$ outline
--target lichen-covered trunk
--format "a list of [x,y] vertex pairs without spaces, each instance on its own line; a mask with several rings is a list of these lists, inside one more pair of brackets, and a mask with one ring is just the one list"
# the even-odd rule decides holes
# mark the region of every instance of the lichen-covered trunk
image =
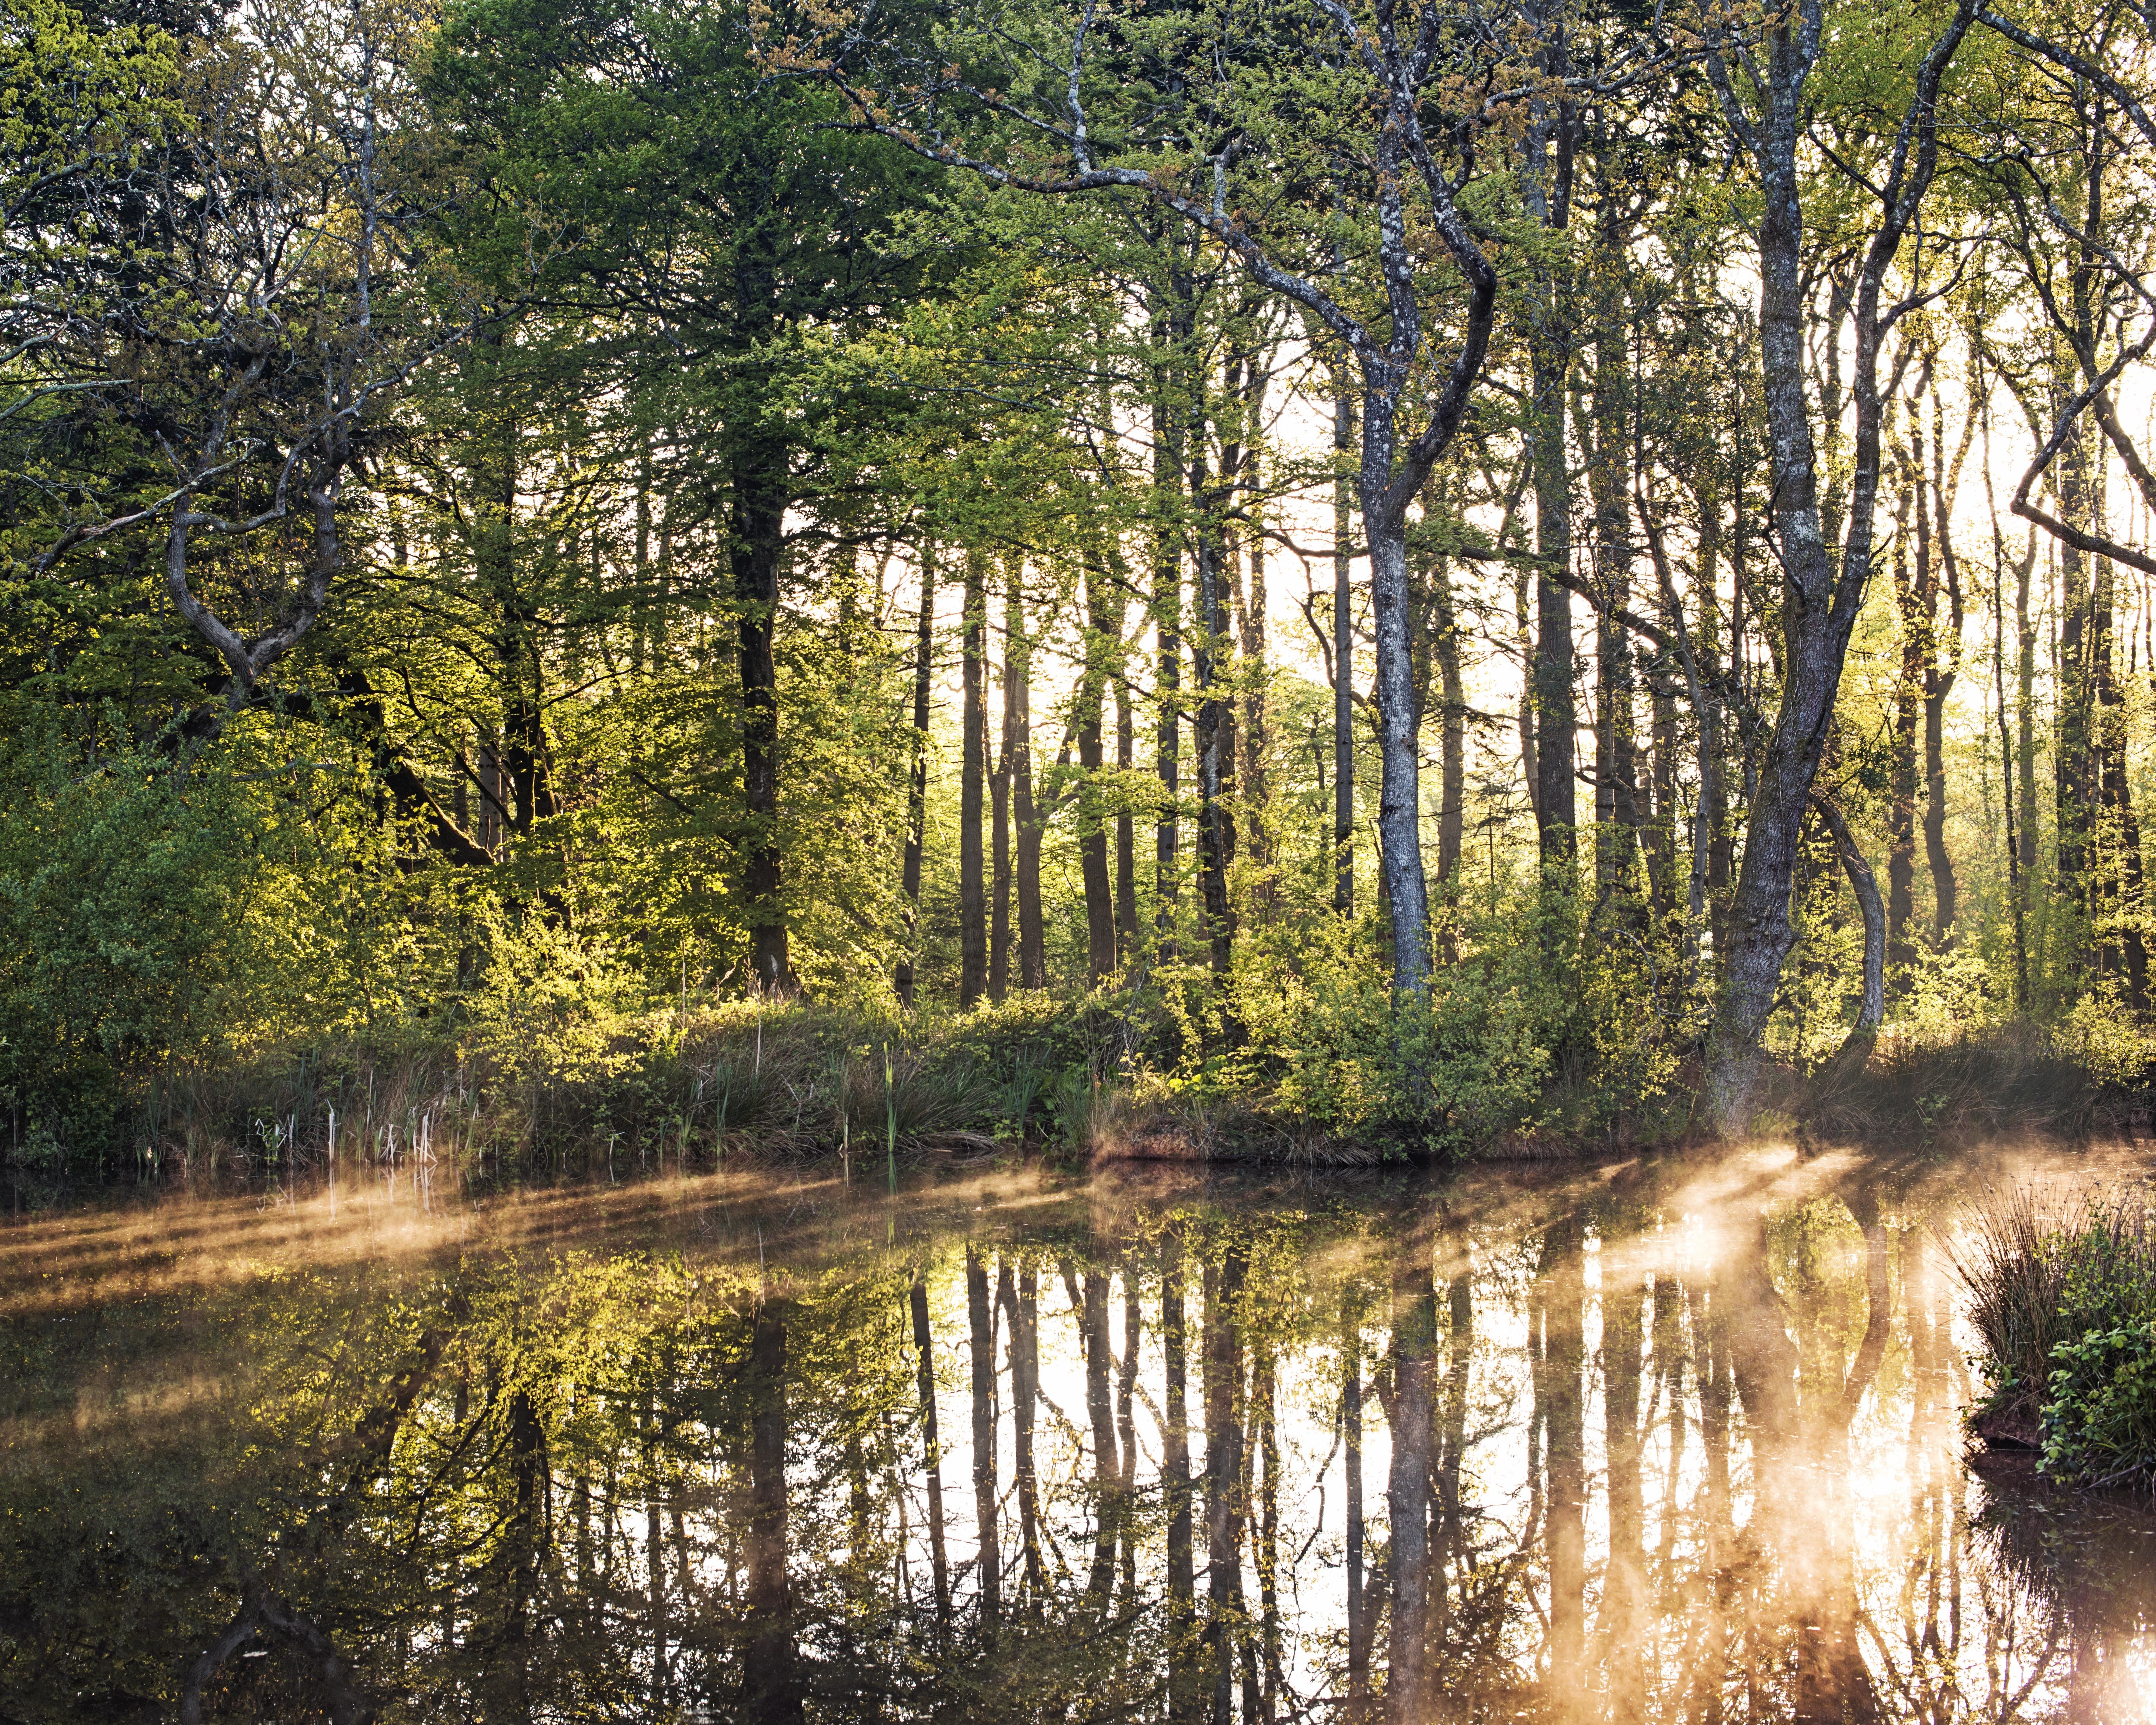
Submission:
[[1365,526],[1371,560],[1376,644],[1375,689],[1381,772],[1378,828],[1383,883],[1392,921],[1394,992],[1399,997],[1420,996],[1427,991],[1430,968],[1425,876],[1420,845],[1419,759],[1415,716],[1405,521],[1385,494],[1392,465],[1389,429],[1373,430],[1370,423],[1382,416],[1366,410],[1362,490]]

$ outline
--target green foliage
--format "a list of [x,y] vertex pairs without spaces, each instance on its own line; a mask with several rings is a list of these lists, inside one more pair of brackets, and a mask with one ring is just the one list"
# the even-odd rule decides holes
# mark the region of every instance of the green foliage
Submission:
[[69,1118],[95,1131],[85,1112],[110,1103],[121,1072],[155,1069],[225,1043],[234,1032],[230,1008],[249,996],[248,893],[256,884],[247,853],[251,824],[243,789],[228,772],[209,768],[182,783],[158,757],[127,751],[91,762],[50,748],[18,748],[6,760],[0,827],[0,1081],[48,1130],[64,1131]]
[[[2042,1471],[2058,1480],[2092,1486],[2143,1483],[2156,1477],[2156,1320],[2112,1328],[2092,1330],[2054,1347],[2047,1401],[2042,1409]],[[2156,1298],[2156,1286],[2144,1292]]]

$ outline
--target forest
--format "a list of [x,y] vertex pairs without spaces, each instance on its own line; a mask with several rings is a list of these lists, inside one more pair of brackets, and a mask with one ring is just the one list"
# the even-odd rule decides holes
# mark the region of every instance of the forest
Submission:
[[2156,788],[2156,10],[2144,0],[716,0],[668,8],[578,0],[0,0],[0,1080],[18,1167],[102,1177],[439,1146],[492,1168],[723,1159],[730,1144],[884,1162],[936,1142],[1351,1158],[1746,1132],[1784,1122],[2070,1125],[2143,1088],[2153,1049],[2143,818]]

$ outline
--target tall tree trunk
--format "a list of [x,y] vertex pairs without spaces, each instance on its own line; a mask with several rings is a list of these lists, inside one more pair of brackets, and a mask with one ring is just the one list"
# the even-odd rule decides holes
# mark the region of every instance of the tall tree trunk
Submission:
[[1676,902],[1677,780],[1679,747],[1676,705],[1666,667],[1652,685],[1650,696],[1652,766],[1652,826],[1649,856],[1652,901],[1658,924],[1673,914]]
[[1009,668],[1005,721],[1015,853],[1014,887],[1016,903],[1019,987],[1038,990],[1047,986],[1041,879],[1042,820],[1034,802],[1030,712],[1030,670],[1032,642],[1024,616],[1021,570],[1014,560],[1007,576],[1005,627]]
[[1353,481],[1345,458],[1353,449],[1355,439],[1354,403],[1347,391],[1344,368],[1334,406],[1333,434],[1335,452],[1342,459],[1335,481],[1333,506],[1333,640],[1334,910],[1344,916],[1353,910],[1354,747],[1353,723],[1353,635],[1350,553]]
[[1886,993],[1884,975],[1887,947],[1887,922],[1874,875],[1839,809],[1825,796],[1815,792],[1812,799],[1830,832],[1851,891],[1857,901],[1863,932],[1861,984],[1857,1019],[1823,1077],[1823,1087],[1829,1087],[1861,1071],[1869,1059],[1883,1019]]
[[959,919],[960,946],[959,1004],[962,1009],[975,1005],[986,991],[988,981],[988,935],[983,839],[985,781],[988,775],[986,692],[986,554],[971,548],[966,555],[962,637],[963,715],[959,850],[960,854]]
[[1115,908],[1108,853],[1108,829],[1102,784],[1104,762],[1101,725],[1104,699],[1113,655],[1120,642],[1120,603],[1110,579],[1097,561],[1090,561],[1086,572],[1087,617],[1083,670],[1075,698],[1074,726],[1083,778],[1078,801],[1081,870],[1088,937],[1088,981],[1096,985],[1114,974],[1116,951]]
[[[2015,770],[2020,792],[2021,827],[2017,837],[2020,885],[2018,901],[2025,929],[2030,911],[2041,843],[2036,796],[2036,733],[2035,688],[2039,624],[2030,599],[2036,542],[2032,531],[2026,552],[2018,567],[2015,590],[2016,646],[2015,708]],[[2030,984],[2025,973],[2022,996],[2025,1010],[2029,1002]],[[2023,966],[2026,971],[2025,938]]]
[[934,547],[924,543],[920,551],[921,588],[913,674],[911,755],[908,783],[907,822],[901,871],[902,946],[895,978],[895,990],[901,1004],[910,1009],[915,1003],[916,973],[920,934],[920,901],[924,848],[936,572]]
[[2103,874],[2107,971],[2124,982],[2128,1004],[2137,1014],[2145,1008],[2148,997],[2148,957],[2140,922],[2143,870],[2140,837],[2128,771],[2126,711],[2114,662],[2115,574],[2110,558],[2097,558],[2092,588],[2092,663],[2100,793],[2106,819],[2103,834],[2117,850],[2115,858],[2107,859]]
[[[1572,499],[1568,421],[1573,285],[1562,262],[1543,269],[1532,290],[1528,339],[1531,397],[1528,457],[1535,503],[1537,544],[1536,637],[1529,678],[1537,732],[1533,801],[1543,873],[1567,875],[1576,856],[1574,655],[1569,588],[1556,576],[1569,575],[1572,561]],[[1529,216],[1547,233],[1558,235],[1569,226],[1578,123],[1577,105],[1560,99],[1538,106],[1527,139],[1521,190]],[[1568,20],[1553,8],[1534,15],[1535,55],[1546,75],[1562,80],[1570,72]]]
[[[1135,857],[1135,824],[1127,792],[1135,757],[1135,736],[1132,692],[1127,675],[1119,671],[1113,684],[1116,730],[1116,761],[1119,785],[1125,788],[1118,796],[1115,826],[1115,913],[1117,963],[1132,963],[1138,954],[1140,927]],[[1122,660],[1122,648],[1119,645],[1117,660]]]
[[[1267,597],[1264,535],[1260,518],[1258,465],[1255,449],[1245,454],[1243,488],[1249,519],[1242,534],[1248,583],[1244,587],[1238,622],[1243,713],[1239,740],[1240,746],[1240,788],[1245,814],[1248,853],[1253,864],[1264,869],[1271,860],[1265,763],[1270,743],[1266,654]],[[1263,407],[1262,382],[1252,385],[1253,398],[1247,409],[1249,424],[1257,425]],[[1269,895],[1270,888],[1260,886],[1260,896]]]
[[1153,372],[1153,455],[1152,484],[1155,513],[1152,608],[1157,634],[1157,723],[1156,766],[1161,798],[1156,824],[1156,929],[1160,957],[1174,957],[1179,870],[1179,729],[1181,716],[1182,602],[1181,532],[1177,516],[1181,501],[1187,416],[1178,410],[1174,393],[1183,387],[1193,320],[1188,279],[1178,272],[1168,305],[1155,317],[1163,359]]
[[1194,390],[1188,443],[1189,493],[1199,516],[1195,524],[1198,624],[1190,642],[1196,709],[1194,732],[1199,773],[1199,869],[1211,968],[1216,976],[1225,976],[1230,965],[1234,927],[1226,880],[1233,855],[1234,829],[1229,799],[1232,793],[1232,678],[1221,674],[1232,650],[1225,590],[1230,550],[1223,512],[1234,481],[1224,465],[1217,486],[1207,475],[1208,444],[1205,405],[1209,391]]
[[1751,798],[1742,868],[1731,909],[1726,983],[1710,1039],[1708,1095],[1716,1121],[1725,1132],[1744,1130],[1752,1117],[1762,1034],[1773,1011],[1784,962],[1795,937],[1789,909],[1810,793],[1828,736],[1845,654],[1871,571],[1881,452],[1880,346],[1896,312],[1880,305],[1885,277],[1928,191],[1937,164],[1935,104],[1945,69],[1972,23],[1975,0],[1964,0],[1920,64],[1881,197],[1884,213],[1867,245],[1853,300],[1854,462],[1839,568],[1822,529],[1806,375],[1806,299],[1799,147],[1808,80],[1818,60],[1824,28],[1823,0],[1801,0],[1773,27],[1764,69],[1765,103],[1756,121],[1740,105],[1718,44],[1704,62],[1732,127],[1753,159],[1763,193],[1759,233],[1761,364],[1769,434],[1775,520],[1785,581],[1781,695]]
[[[1962,461],[1969,443],[1966,429],[1949,475],[1945,449],[1944,408],[1934,382],[1929,490],[1920,482],[1917,499],[1918,561],[1932,565],[1926,636],[1927,653],[1924,682],[1926,807],[1924,826],[1927,860],[1933,889],[1933,943],[1941,952],[1949,947],[1958,914],[1958,882],[1946,841],[1947,793],[1943,753],[1944,708],[1958,673],[1964,614],[1963,593],[1951,536],[1951,513]],[[1938,608],[1942,587],[1948,603],[1943,633],[1939,627]]]
[[1902,635],[1901,664],[1895,690],[1889,784],[1887,923],[1887,962],[1896,991],[1904,988],[1916,953],[1910,931],[1914,915],[1913,887],[1915,864],[1918,709],[1925,670],[1922,583],[1928,570],[1918,569],[1913,579],[1907,554],[1908,459],[1902,454],[1896,465],[1906,484],[1896,512],[1892,567]]
[[[1574,778],[1574,655],[1569,588],[1544,572],[1536,579],[1537,632],[1532,680],[1537,737],[1535,807],[1544,866],[1568,869],[1576,853]],[[1532,434],[1537,557],[1543,567],[1568,571],[1571,561],[1571,485],[1566,430],[1568,358],[1559,339],[1545,335],[1536,341],[1532,362],[1535,419]]]
[[1466,710],[1460,633],[1447,558],[1439,558],[1433,573],[1432,602],[1435,608],[1434,649],[1439,672],[1440,698],[1440,788],[1437,865],[1440,884],[1448,889],[1455,886],[1462,855],[1464,825]]
[[988,993],[991,1000],[999,1004],[1006,998],[1009,982],[1011,952],[1012,849],[1009,822],[1012,778],[1017,750],[1014,733],[1016,657],[1010,630],[1007,589],[1006,622],[1000,692],[1002,715],[998,753],[990,785],[991,891]]
[[[1594,851],[1597,900],[1632,891],[1641,818],[1635,765],[1636,693],[1630,640],[1619,614],[1631,603],[1633,540],[1627,480],[1630,466],[1630,408],[1631,382],[1625,352],[1627,333],[1621,289],[1610,288],[1598,321],[1591,407],[1594,444],[1589,466],[1589,492],[1595,516],[1596,638],[1595,785],[1597,829]],[[1606,187],[1601,249],[1611,258],[1620,255],[1626,239],[1615,220],[1620,198]]]
[[788,956],[788,932],[782,894],[783,875],[779,833],[778,712],[774,647],[787,497],[785,451],[753,439],[744,439],[734,465],[732,564],[738,620],[738,660],[742,707],[742,733],[745,820],[744,893],[752,940],[752,967],[757,986],[767,992],[787,992],[795,987]]

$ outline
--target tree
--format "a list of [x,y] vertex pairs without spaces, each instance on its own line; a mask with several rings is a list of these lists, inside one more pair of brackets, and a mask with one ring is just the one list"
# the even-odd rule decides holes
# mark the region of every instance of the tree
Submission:
[[1920,278],[1902,298],[1887,298],[1887,285],[1936,175],[1938,157],[1938,103],[1948,69],[1973,23],[1975,0],[1962,0],[1924,51],[1871,186],[1879,213],[1866,241],[1850,305],[1853,336],[1854,465],[1839,557],[1822,525],[1816,449],[1805,377],[1804,189],[1799,159],[1805,140],[1807,89],[1821,63],[1826,24],[1824,0],[1802,0],[1763,32],[1751,98],[1741,97],[1731,74],[1735,46],[1713,28],[1705,63],[1727,124],[1743,149],[1759,187],[1760,351],[1778,531],[1784,576],[1780,698],[1762,755],[1732,911],[1730,944],[1710,1052],[1710,1103],[1723,1131],[1741,1132],[1751,1117],[1761,1034],[1771,1014],[1784,963],[1795,938],[1789,916],[1801,831],[1830,728],[1848,644],[1870,580],[1882,454],[1881,346],[1887,333],[1933,294]]
[[[1047,194],[1134,194],[1173,213],[1243,265],[1255,283],[1303,306],[1352,357],[1361,379],[1359,493],[1373,569],[1381,762],[1380,839],[1394,929],[1394,986],[1402,996],[1421,995],[1430,983],[1426,890],[1419,837],[1419,754],[1414,733],[1407,560],[1408,508],[1466,413],[1495,325],[1497,275],[1458,198],[1493,127],[1487,99],[1506,62],[1493,31],[1452,28],[1440,7],[1358,13],[1339,0],[1311,0],[1199,51],[1200,20],[1178,16],[1157,27],[1131,20],[1096,27],[1093,8],[1050,25],[1062,39],[1052,78],[999,45],[999,28],[985,17],[961,12],[931,39],[909,19],[863,13],[796,41],[767,29],[764,52],[772,66],[822,82],[840,93],[855,126],[997,185]],[[1342,233],[1364,271],[1336,292],[1309,265],[1319,254],[1306,212],[1264,193],[1265,182],[1308,184],[1328,156],[1353,162],[1373,232]],[[1433,365],[1429,299],[1456,293],[1457,336],[1450,360]],[[1411,237],[1410,217],[1433,230],[1451,268],[1425,264]],[[1013,155],[967,146],[964,134],[978,127],[1009,136]],[[1327,116],[1323,135],[1289,141],[1297,112]],[[1267,92],[1275,70],[1289,74],[1292,95]]]

